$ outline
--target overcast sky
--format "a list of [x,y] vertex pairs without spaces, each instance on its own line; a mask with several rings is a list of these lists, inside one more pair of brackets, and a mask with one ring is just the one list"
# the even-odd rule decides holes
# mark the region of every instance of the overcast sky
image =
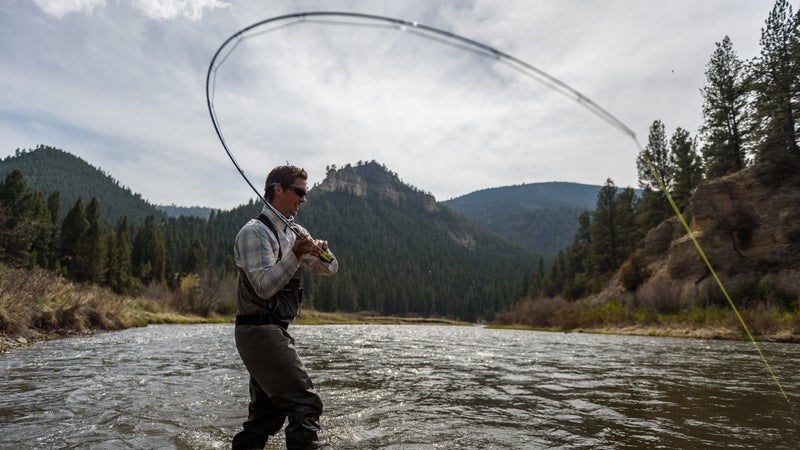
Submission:
[[[414,1],[108,0],[0,0],[0,158],[43,143],[79,156],[154,203],[232,208],[254,197],[225,154],[215,134],[207,108],[205,89],[206,73],[213,55],[227,38],[248,25],[274,16],[309,11],[358,12],[415,21],[484,43],[540,69],[585,95],[631,128],[645,146],[650,123],[662,119],[670,136],[678,126],[696,134],[701,122],[701,94],[707,63],[717,43],[728,34],[741,59],[758,56],[760,31],[774,3],[760,0],[690,0]],[[376,160],[398,174],[401,179],[444,200],[484,188],[545,181],[568,181],[600,185],[609,177],[619,186],[637,186],[635,141],[567,97],[496,61],[401,30],[306,21],[245,38],[215,71],[214,107],[227,143],[253,184],[262,188],[266,173],[276,165],[290,163],[306,167],[311,185],[323,180],[326,166]]]

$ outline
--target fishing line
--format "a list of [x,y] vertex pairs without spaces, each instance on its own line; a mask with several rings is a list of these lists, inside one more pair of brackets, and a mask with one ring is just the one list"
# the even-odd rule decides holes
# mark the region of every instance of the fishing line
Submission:
[[224,138],[215,113],[213,100],[217,71],[243,40],[304,23],[397,30],[475,54],[501,63],[522,74],[571,99],[632,139],[680,222],[729,304],[784,398],[788,401],[788,397],[782,386],[719,277],[657,171],[648,153],[642,146],[633,130],[612,114],[572,87],[542,70],[508,54],[482,43],[453,33],[416,22],[382,16],[358,13],[325,11],[296,13],[273,17],[255,23],[233,34],[217,50],[209,66],[206,79],[206,93],[208,108],[215,131],[225,151],[239,173],[259,198],[285,221],[282,215],[272,208],[247,177],[234,157]]

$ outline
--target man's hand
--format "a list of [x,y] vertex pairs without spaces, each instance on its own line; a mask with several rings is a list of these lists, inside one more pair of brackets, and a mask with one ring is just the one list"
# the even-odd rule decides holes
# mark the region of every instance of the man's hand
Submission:
[[321,252],[323,251],[327,251],[328,249],[328,242],[325,240],[320,240],[316,239],[314,240],[315,246],[311,252],[312,256],[319,257]]
[[298,237],[295,242],[293,246],[292,250],[299,259],[306,254],[311,254],[313,255],[315,251],[317,257],[319,254],[319,250],[316,246],[316,241],[309,236],[302,238]]

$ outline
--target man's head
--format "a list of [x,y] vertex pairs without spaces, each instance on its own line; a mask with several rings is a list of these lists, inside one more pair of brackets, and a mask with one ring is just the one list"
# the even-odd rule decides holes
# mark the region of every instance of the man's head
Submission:
[[304,169],[294,166],[278,166],[269,173],[266,180],[265,189],[265,195],[270,204],[285,216],[292,216],[296,215],[299,209],[300,205],[306,201],[305,193],[307,188],[307,174]]

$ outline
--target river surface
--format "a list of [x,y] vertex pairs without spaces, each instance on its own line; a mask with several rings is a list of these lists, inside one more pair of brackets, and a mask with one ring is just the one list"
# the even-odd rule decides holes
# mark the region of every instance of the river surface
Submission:
[[[292,326],[299,351],[325,403],[322,438],[340,449],[494,449],[695,448],[800,448],[796,406],[800,401],[800,346],[793,344],[760,344],[790,400],[785,400],[751,343],[743,342],[496,330],[479,327],[355,325],[351,326]],[[235,349],[232,325],[164,325],[43,342],[0,355],[0,449],[225,449],[246,415],[248,377]],[[285,449],[282,431],[266,447]]]

